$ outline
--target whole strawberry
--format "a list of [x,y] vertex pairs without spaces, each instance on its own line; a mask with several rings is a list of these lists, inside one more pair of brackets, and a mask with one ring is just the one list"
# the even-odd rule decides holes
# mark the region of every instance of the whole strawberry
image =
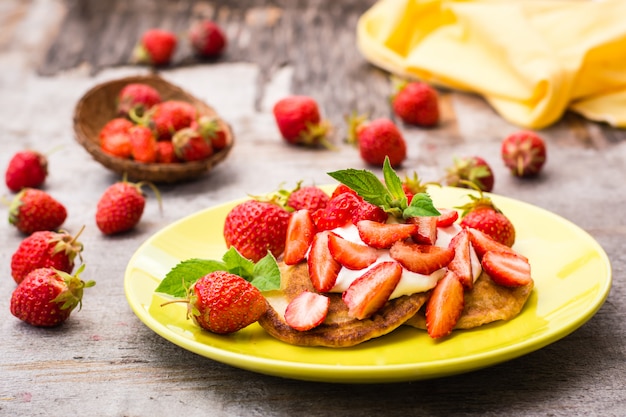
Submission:
[[84,288],[95,286],[95,281],[84,282],[78,277],[84,268],[83,264],[74,276],[50,267],[32,270],[17,287],[12,294],[10,305],[10,311],[17,318],[31,325],[41,327],[50,327],[59,325],[66,321],[77,306],[81,308]]
[[211,58],[219,56],[223,51],[227,45],[227,40],[221,28],[213,21],[207,19],[196,22],[192,25],[189,31],[189,37],[193,52],[198,56],[204,58]]
[[99,132],[99,143],[102,151],[110,155],[122,158],[130,158],[132,150],[128,131],[135,125],[126,118],[118,117],[110,120],[103,126]]
[[187,102],[178,100],[168,100],[153,106],[142,118],[135,120],[140,124],[144,124],[151,128],[155,133],[157,140],[170,140],[177,131],[191,126],[197,117],[197,110],[193,105]]
[[273,114],[279,130],[283,138],[287,143],[308,146],[317,146],[322,145],[326,147],[332,147],[327,140],[330,126],[327,122],[322,120],[317,102],[312,97],[300,95],[294,95],[288,96],[276,102],[273,108]]
[[128,131],[128,135],[131,148],[131,156],[136,162],[145,163],[149,163],[156,162],[157,156],[157,142],[151,130],[145,126],[138,125],[131,127]]
[[9,162],[5,175],[5,181],[7,186],[11,191],[16,192],[28,187],[33,188],[37,188],[43,184],[48,174],[48,162],[46,156],[34,150],[23,150],[15,154]]
[[65,206],[44,191],[32,188],[25,188],[17,194],[12,201],[9,208],[9,223],[13,225],[20,231],[25,234],[29,235],[35,232],[45,230],[56,230],[63,224],[67,216],[67,211]]
[[195,129],[199,132],[201,136],[209,140],[214,151],[218,151],[226,147],[228,143],[227,140],[227,136],[225,131],[216,117],[201,116],[191,124],[191,128]]
[[165,65],[169,64],[177,46],[177,39],[175,34],[169,31],[160,29],[151,29],[144,32],[140,41],[133,51],[133,57],[136,63],[147,64],[157,66]]
[[392,167],[400,166],[406,158],[407,154],[406,142],[402,134],[395,124],[390,119],[384,118],[367,121],[366,118],[362,117],[352,117],[349,121],[350,129],[348,138],[348,142],[357,145],[362,159],[368,164],[382,167],[385,157],[387,156]]
[[268,202],[253,200],[247,200],[233,208],[226,216],[223,233],[227,247],[234,247],[244,257],[256,262],[267,255],[269,250],[276,258],[284,251],[286,236],[290,213],[278,205]]
[[56,232],[50,231],[39,231],[32,234],[24,239],[13,254],[11,260],[11,274],[18,285],[32,270],[40,268],[49,267],[68,273],[72,273],[75,263],[75,258],[83,251],[83,245],[77,239],[83,229],[74,237],[65,231]]
[[173,143],[170,141],[157,141],[157,156],[156,163],[164,163],[168,164],[171,163],[180,162],[175,152]]
[[455,159],[453,165],[447,169],[447,173],[445,179],[446,184],[450,186],[465,188],[477,188],[483,191],[488,192],[492,191],[494,186],[495,178],[492,170],[488,163],[481,157],[477,156],[464,157],[466,158]]
[[509,247],[513,246],[515,242],[516,234],[515,228],[511,221],[501,210],[496,207],[491,199],[481,193],[479,197],[469,195],[471,202],[458,208],[463,210],[461,216],[460,226],[467,228],[471,228],[476,229],[488,235],[495,240]]
[[188,313],[197,325],[211,332],[219,334],[228,334],[240,330],[257,321],[265,312],[267,308],[266,300],[258,289],[240,276],[224,271],[215,271],[200,278],[191,286]]
[[175,133],[172,139],[172,142],[177,158],[183,161],[198,161],[206,159],[213,155],[214,151],[210,140],[204,137],[195,129],[190,127],[179,130]]
[[312,212],[316,210],[325,208],[329,201],[330,197],[319,187],[311,185],[311,186],[298,187],[289,194],[287,200],[287,206],[296,211],[302,209],[307,209]]
[[534,132],[528,131],[521,131],[512,134],[505,138],[501,145],[501,155],[505,165],[509,168],[511,173],[515,176],[520,177],[527,177],[537,175],[541,170],[546,161],[546,148],[544,140]]
[[160,93],[153,87],[144,83],[131,83],[126,85],[125,85],[119,93],[117,99],[117,113],[122,116],[126,116],[132,111],[139,115],[143,114],[152,107],[162,101]]
[[97,226],[104,235],[111,235],[121,233],[133,229],[139,222],[142,216],[145,206],[145,196],[140,188],[144,185],[148,185],[152,187],[160,202],[160,196],[157,189],[151,184],[143,182],[135,183],[128,182],[124,180],[116,183],[107,188],[101,197],[97,204],[96,213],[95,217]]
[[431,127],[437,125],[439,121],[439,113],[438,96],[436,90],[426,83],[414,81],[415,82],[402,82],[397,85],[395,94],[391,97],[392,107],[394,112],[404,123],[425,127]]

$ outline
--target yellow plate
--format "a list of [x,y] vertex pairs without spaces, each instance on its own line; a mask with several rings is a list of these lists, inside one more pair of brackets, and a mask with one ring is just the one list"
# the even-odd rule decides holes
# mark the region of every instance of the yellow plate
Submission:
[[[226,249],[222,234],[224,219],[231,208],[242,200],[232,202],[204,210],[175,222],[157,233],[140,246],[129,262],[125,274],[125,292],[130,306],[142,322],[162,337],[185,349],[220,362],[251,371],[294,379],[348,383],[370,383],[408,381],[439,377],[471,371],[506,361],[537,350],[566,336],[588,321],[603,304],[611,287],[611,264],[602,247],[587,233],[572,223],[543,209],[506,197],[491,195],[494,201],[516,225],[517,237],[515,248],[530,259],[535,289],[521,314],[509,322],[492,323],[473,330],[456,331],[446,340],[433,341],[424,331],[403,327],[390,334],[354,347],[342,349],[297,347],[273,339],[256,323],[232,335],[220,336],[201,330],[185,317],[186,304],[159,306],[166,300],[154,292],[161,279],[179,261],[191,258],[220,259]],[[468,190],[447,187],[439,188],[433,187],[429,191],[437,207],[453,207],[466,203]]]

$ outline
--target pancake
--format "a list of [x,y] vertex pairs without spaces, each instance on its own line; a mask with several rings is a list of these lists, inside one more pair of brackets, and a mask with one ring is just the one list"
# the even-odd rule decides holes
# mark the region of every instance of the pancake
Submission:
[[307,331],[298,331],[291,328],[284,320],[284,312],[288,303],[304,290],[315,291],[309,278],[307,264],[304,262],[293,266],[287,266],[281,263],[281,291],[266,295],[269,305],[268,309],[258,322],[270,335],[280,340],[293,345],[304,346],[345,347],[353,346],[374,338],[387,334],[402,325],[410,318],[416,314],[427,299],[427,293],[420,293],[401,297],[388,301],[384,307],[368,319],[360,320],[348,316],[348,309],[338,293],[330,293],[324,294],[330,298],[330,305],[328,314],[324,322],[315,328]]
[[[507,287],[496,284],[491,280],[487,274],[483,272],[474,284],[473,291],[465,291],[465,304],[463,312],[454,329],[471,329],[492,322],[502,320],[509,320],[517,316],[521,311],[531,293],[534,286],[533,282],[527,285],[519,287]],[[424,310],[423,308],[416,315],[408,320],[405,324],[421,329],[426,329]]]

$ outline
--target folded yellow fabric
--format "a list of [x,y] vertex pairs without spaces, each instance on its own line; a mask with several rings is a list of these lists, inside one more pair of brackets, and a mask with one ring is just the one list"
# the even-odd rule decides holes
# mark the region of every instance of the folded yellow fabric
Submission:
[[590,119],[609,123],[618,127],[626,127],[626,0],[589,1],[573,0],[380,0],[360,17],[357,30],[358,47],[365,58],[373,64],[400,76],[416,78],[450,88],[473,92],[481,95],[509,122],[528,128],[540,129],[558,121],[568,108]]

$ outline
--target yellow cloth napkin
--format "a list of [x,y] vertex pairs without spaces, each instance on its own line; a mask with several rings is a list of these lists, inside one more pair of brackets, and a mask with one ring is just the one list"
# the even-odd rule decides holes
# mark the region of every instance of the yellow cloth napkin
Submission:
[[509,122],[528,128],[539,129],[558,121],[568,108],[590,119],[607,122],[618,127],[626,127],[626,0],[585,1],[577,0],[381,0],[360,17],[357,30],[358,47],[365,58],[373,64],[400,76],[416,78],[446,87],[480,94]]

